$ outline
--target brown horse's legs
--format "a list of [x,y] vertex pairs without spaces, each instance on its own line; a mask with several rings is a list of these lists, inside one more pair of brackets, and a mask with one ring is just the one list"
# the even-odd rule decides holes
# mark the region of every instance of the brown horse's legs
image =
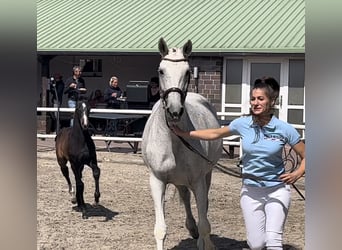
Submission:
[[61,171],[67,182],[69,190],[69,194],[70,194],[72,198],[71,197],[71,201],[74,205],[76,202],[73,186],[72,188],[72,186],[69,175],[69,170],[66,164],[66,161],[59,160],[58,162],[60,166]]
[[94,194],[95,204],[96,206],[99,202],[100,194],[99,183],[100,173],[100,169],[97,165],[96,163],[91,163],[90,166],[92,168],[94,180],[95,180],[95,192]]
[[[72,166],[72,168],[74,171],[75,178],[76,184],[76,197],[78,209],[82,212],[82,218],[87,218],[86,211],[86,207],[83,196],[84,188],[84,184],[82,180],[82,176],[83,166],[74,168],[74,166]],[[75,168],[76,170],[76,171],[74,170]]]

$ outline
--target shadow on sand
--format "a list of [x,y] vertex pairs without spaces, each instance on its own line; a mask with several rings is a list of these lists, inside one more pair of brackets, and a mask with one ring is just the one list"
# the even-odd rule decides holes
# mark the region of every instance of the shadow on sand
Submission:
[[[105,218],[104,221],[112,220],[114,216],[118,215],[119,213],[113,211],[99,204],[100,205],[92,205],[88,203],[86,203],[86,208],[87,210],[86,215],[88,218],[91,217],[103,217]],[[81,212],[76,205],[73,208],[74,211]]]
[[[211,239],[215,246],[216,246],[217,250],[238,250],[249,249],[248,245],[246,241],[239,241],[232,239],[224,237],[220,237],[217,235],[211,235]],[[181,240],[179,244],[170,249],[171,250],[197,250],[196,241],[196,239],[188,238],[187,239]],[[282,246],[284,250],[304,250],[301,248],[299,248],[293,245],[286,244]]]
[[[211,239],[215,246],[216,246],[217,250],[241,250],[244,248],[248,248],[246,241],[238,241],[236,240],[223,237],[220,237],[216,235],[211,235]],[[176,246],[170,249],[171,250],[186,250],[184,249],[191,250],[197,250],[196,241],[196,239],[188,238],[184,240],[183,240]]]

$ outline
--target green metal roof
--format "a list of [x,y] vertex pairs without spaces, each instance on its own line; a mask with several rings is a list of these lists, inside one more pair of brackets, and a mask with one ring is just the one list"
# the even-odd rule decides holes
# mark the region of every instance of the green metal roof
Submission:
[[157,52],[157,44],[160,37],[164,37],[169,46],[181,46],[190,38],[193,43],[193,52],[243,52],[286,53],[304,53],[305,43],[305,0],[175,0],[171,1],[163,0],[85,0],[81,1],[67,0],[37,0],[37,52],[44,52]]

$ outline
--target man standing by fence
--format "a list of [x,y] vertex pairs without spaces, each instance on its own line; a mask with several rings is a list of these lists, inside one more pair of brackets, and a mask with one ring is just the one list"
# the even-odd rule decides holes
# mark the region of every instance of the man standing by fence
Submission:
[[[79,66],[74,66],[73,69],[73,75],[70,77],[65,81],[66,89],[64,93],[68,95],[68,107],[70,108],[74,108],[76,107],[76,103],[80,96],[80,94],[84,94],[86,91],[85,82],[83,78],[81,77],[82,71],[81,67]],[[70,122],[70,126],[73,126],[73,118],[71,118]]]

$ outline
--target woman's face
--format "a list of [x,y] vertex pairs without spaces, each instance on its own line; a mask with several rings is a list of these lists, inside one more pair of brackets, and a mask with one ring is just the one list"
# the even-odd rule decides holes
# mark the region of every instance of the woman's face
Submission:
[[78,78],[81,76],[82,71],[80,69],[76,68],[74,71],[74,77],[75,75],[77,79]]
[[258,89],[253,89],[252,91],[250,100],[251,110],[254,115],[258,115],[269,114],[271,106],[271,102],[270,98],[266,95],[265,90],[266,89],[256,88]]
[[117,87],[118,85],[118,80],[117,79],[113,79],[111,84],[113,87]]

